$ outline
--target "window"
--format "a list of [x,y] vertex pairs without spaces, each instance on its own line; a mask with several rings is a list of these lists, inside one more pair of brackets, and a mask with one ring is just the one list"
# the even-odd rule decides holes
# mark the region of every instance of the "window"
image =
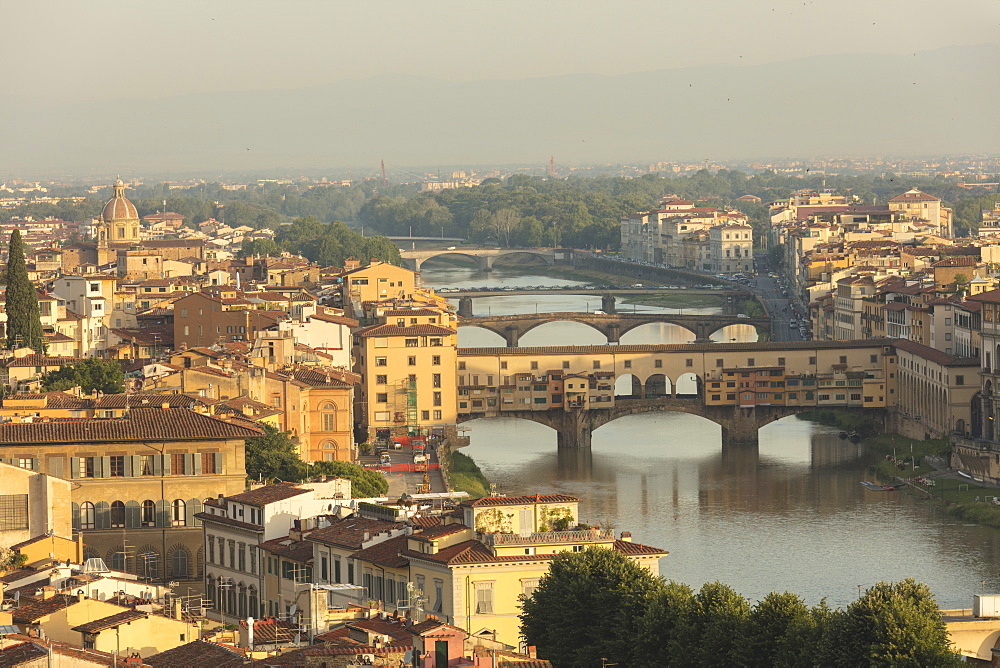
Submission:
[[720,358],[717,358],[715,362],[716,367],[722,368],[724,364],[724,360]]
[[964,375],[956,375],[955,380],[955,384],[958,385],[964,385]]
[[422,410],[421,413],[421,419],[426,421],[430,419],[430,411],[426,410]]
[[443,419],[442,412],[441,410],[434,410],[433,413],[433,419],[436,420],[441,420]]
[[215,563],[215,540],[213,536],[208,536],[206,541],[208,549],[208,557],[207,559],[208,563]]
[[376,375],[376,384],[384,385],[387,384],[387,375]]
[[202,463],[202,474],[221,473],[221,471],[217,471],[215,465],[215,453],[201,453]]
[[140,526],[149,527],[155,526],[155,502],[151,500],[144,500],[141,505],[140,514]]
[[[462,361],[458,361],[458,370],[465,370],[466,368],[466,362]],[[440,362],[439,358],[437,363],[441,363]]]
[[755,366],[755,358],[748,358],[747,361],[747,365],[753,367],[751,366]]
[[493,614],[493,582],[474,582],[475,594],[476,614]]
[[322,415],[322,427],[323,431],[336,431],[336,417],[335,413],[331,412],[324,412]]
[[442,339],[438,337],[432,337],[434,338],[430,338],[429,342],[430,346],[434,347],[438,347],[442,346]]
[[[625,360],[623,366],[628,369],[632,368],[632,361],[630,360]],[[567,368],[569,367],[565,367],[563,368]]]
[[177,548],[173,553],[171,559],[171,573],[173,577],[188,577],[188,567],[189,559],[187,551],[181,548]]
[[435,594],[433,612],[440,613],[443,609],[443,580],[439,579],[434,579]]
[[257,573],[257,547],[251,545],[249,548],[249,561],[250,571],[253,575]]
[[375,366],[387,366],[387,358],[385,357],[376,357],[375,360]]
[[813,365],[814,365],[818,362],[815,360],[817,360],[816,356],[811,356],[810,355],[808,364]]
[[839,356],[840,364],[846,364],[847,362],[847,356]]
[[388,399],[388,393],[377,393],[376,396],[376,402],[379,403],[387,403]]
[[125,474],[125,456],[110,456],[110,477],[123,477]]
[[405,338],[405,347],[418,347],[419,341],[417,338]]
[[154,474],[154,455],[139,455],[139,467],[138,471],[133,471],[134,475],[150,476]]
[[[441,365],[441,356],[436,355],[432,357],[432,365]],[[464,362],[461,362],[459,368],[464,369]],[[502,363],[504,369],[506,363]]]
[[442,406],[442,392],[433,392],[433,406]]
[[186,471],[185,462],[185,455],[182,453],[173,453],[170,455],[171,469],[171,473],[175,475],[182,475],[190,472]]
[[593,360],[592,364],[594,369],[599,369],[601,368],[601,364],[600,360]]
[[[27,530],[29,526],[28,521],[28,494],[1,494],[0,499],[0,531]],[[91,524],[93,521],[93,504],[89,504],[91,513]],[[84,504],[85,509],[89,502]],[[81,522],[81,528],[85,528]]]
[[96,525],[96,515],[94,503],[88,501],[83,503],[81,506],[81,522],[80,527],[82,530],[95,529]]
[[661,359],[655,359],[654,362],[654,367],[657,368],[662,368],[663,366],[663,360]]
[[438,373],[434,373],[432,377],[432,385],[434,388],[438,388],[442,387],[442,375]]
[[[538,362],[536,361],[531,361],[530,363],[530,367],[533,371],[538,369]],[[459,368],[463,368],[465,367],[461,367]]]
[[507,362],[505,361],[501,361],[500,364],[500,368],[503,369],[507,369]]
[[111,504],[110,511],[110,528],[125,528],[125,504],[120,501],[115,501]]
[[408,366],[416,366],[417,362],[417,358],[414,356],[409,356],[407,359]]
[[178,527],[186,526],[185,509],[185,502],[181,499],[175,499],[172,503],[172,519],[171,526]]
[[245,572],[246,570],[246,545],[243,543],[239,543],[237,552],[238,556],[238,570]]

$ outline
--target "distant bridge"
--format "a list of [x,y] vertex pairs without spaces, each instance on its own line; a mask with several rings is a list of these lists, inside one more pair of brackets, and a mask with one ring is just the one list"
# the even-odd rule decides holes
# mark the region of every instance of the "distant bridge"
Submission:
[[401,250],[400,252],[405,266],[415,271],[419,271],[424,261],[434,258],[449,255],[468,257],[476,261],[480,271],[491,271],[496,259],[519,255],[538,258],[547,265],[552,265],[558,262],[571,261],[574,251],[570,249],[549,249],[545,248],[527,249],[459,249],[414,250]]
[[[459,295],[458,315],[467,318],[474,317],[473,298],[483,298],[495,296],[510,295],[529,297],[536,295],[562,294],[573,295],[589,295],[601,297],[600,310],[607,314],[617,314],[617,295],[679,294],[680,290],[644,290],[640,289],[606,290],[575,288],[553,290],[476,292],[464,292]],[[683,289],[684,294],[709,295],[720,297],[723,301],[721,306],[724,314],[736,315],[743,310],[742,305],[744,301],[756,298],[752,293],[744,292],[689,289]]]
[[753,325],[757,331],[759,339],[766,339],[770,332],[770,320],[766,318],[741,318],[734,315],[686,315],[644,312],[634,313],[605,313],[601,314],[573,312],[470,317],[459,317],[459,327],[479,327],[496,333],[504,338],[508,347],[518,347],[520,337],[538,326],[553,322],[579,322],[590,326],[605,335],[609,344],[619,343],[622,335],[642,325],[654,323],[664,323],[678,325],[694,333],[696,342],[709,342],[712,334],[730,325]]

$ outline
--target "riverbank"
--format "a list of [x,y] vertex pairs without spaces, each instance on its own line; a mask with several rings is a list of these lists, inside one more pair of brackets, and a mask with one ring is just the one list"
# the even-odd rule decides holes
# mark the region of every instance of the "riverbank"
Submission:
[[876,424],[867,416],[831,411],[808,412],[801,417],[826,425],[839,427],[845,431],[856,431],[861,435],[868,452],[880,457],[870,468],[878,481],[885,483],[901,483],[903,491],[920,500],[939,504],[947,514],[960,520],[994,528],[1000,528],[1000,505],[995,500],[1000,498],[1000,487],[962,476],[948,468],[952,448],[947,438],[920,440],[908,438],[894,433],[875,435]]
[[472,458],[458,451],[449,451],[445,456],[451,490],[449,491],[466,492],[473,498],[481,498],[490,495],[490,483]]

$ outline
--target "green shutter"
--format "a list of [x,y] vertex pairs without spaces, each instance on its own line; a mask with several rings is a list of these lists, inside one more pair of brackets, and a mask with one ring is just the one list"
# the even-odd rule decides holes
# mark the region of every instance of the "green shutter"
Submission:
[[164,476],[172,475],[171,464],[171,456],[168,454],[162,454],[162,468]]
[[196,454],[187,453],[184,455],[185,463],[185,473],[188,475],[194,475],[196,472],[196,460],[198,459]]
[[218,452],[213,454],[214,468],[213,473],[218,474],[222,474],[222,453]]
[[71,464],[70,477],[74,479],[78,477],[79,472],[80,468],[80,458],[76,457],[71,457],[70,460]]
[[202,503],[197,499],[192,498],[186,501],[185,506],[185,514],[186,526],[190,527],[197,526],[201,526],[201,520],[196,518],[195,519],[195,514],[202,512]]
[[72,523],[72,529],[76,530],[80,530],[81,518],[81,512],[80,505],[74,502],[75,503],[71,503]]
[[139,528],[141,525],[141,509],[139,503],[133,500],[125,502],[125,522],[126,528]]
[[192,454],[194,464],[193,469],[194,475],[202,475],[202,457],[200,452]]
[[106,529],[110,528],[110,507],[107,501],[100,501],[95,504],[95,529]]
[[170,507],[168,502],[164,499],[156,500],[156,526],[162,528],[170,527]]
[[105,478],[110,477],[111,469],[111,460],[110,456],[97,457],[97,464],[100,468],[100,473],[99,471],[98,477]]
[[163,476],[162,457],[160,456],[153,456],[153,471],[154,475],[159,476]]
[[134,466],[133,456],[124,456],[124,477],[131,477],[134,475],[134,471],[138,470],[138,466]]

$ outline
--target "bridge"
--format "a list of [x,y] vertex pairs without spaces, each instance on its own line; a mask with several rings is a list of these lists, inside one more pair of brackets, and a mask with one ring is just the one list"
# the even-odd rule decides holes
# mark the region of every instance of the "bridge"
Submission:
[[686,315],[648,312],[628,313],[593,313],[565,312],[559,313],[521,314],[496,316],[460,317],[458,327],[479,327],[493,332],[503,337],[508,347],[517,347],[521,336],[539,326],[553,322],[579,322],[590,326],[602,333],[610,344],[618,344],[622,335],[640,326],[653,323],[674,324],[683,327],[695,334],[696,343],[709,342],[712,334],[730,325],[753,325],[757,331],[760,339],[766,339],[770,332],[770,320],[766,318],[741,318],[736,315]]
[[572,261],[573,251],[569,249],[549,249],[545,248],[527,249],[458,249],[451,249],[417,250],[401,250],[400,254],[405,266],[413,271],[419,271],[423,263],[430,259],[449,255],[453,255],[471,258],[477,262],[479,270],[486,272],[491,271],[497,259],[515,256],[524,256],[538,258],[547,265],[552,265],[558,262]]
[[[469,318],[474,317],[473,298],[506,295],[516,295],[529,297],[534,295],[563,294],[601,296],[600,310],[607,314],[617,314],[617,299],[618,295],[639,294],[645,295],[654,294],[677,294],[679,290],[667,290],[617,289],[613,291],[593,289],[589,290],[582,288],[577,289],[570,288],[563,290],[507,291],[484,291],[464,292],[459,297],[458,316]],[[743,302],[750,299],[757,300],[753,294],[745,292],[689,289],[684,289],[684,294],[709,295],[721,297],[723,314],[736,315],[743,310]]]
[[858,341],[633,345],[464,348],[458,350],[459,422],[490,417],[509,417],[535,421],[555,429],[560,449],[590,447],[594,430],[624,416],[663,411],[685,412],[706,418],[722,426],[723,444],[756,447],[759,428],[783,417],[824,408],[867,413],[884,421],[888,411],[896,408],[897,392],[896,352],[890,338]]

